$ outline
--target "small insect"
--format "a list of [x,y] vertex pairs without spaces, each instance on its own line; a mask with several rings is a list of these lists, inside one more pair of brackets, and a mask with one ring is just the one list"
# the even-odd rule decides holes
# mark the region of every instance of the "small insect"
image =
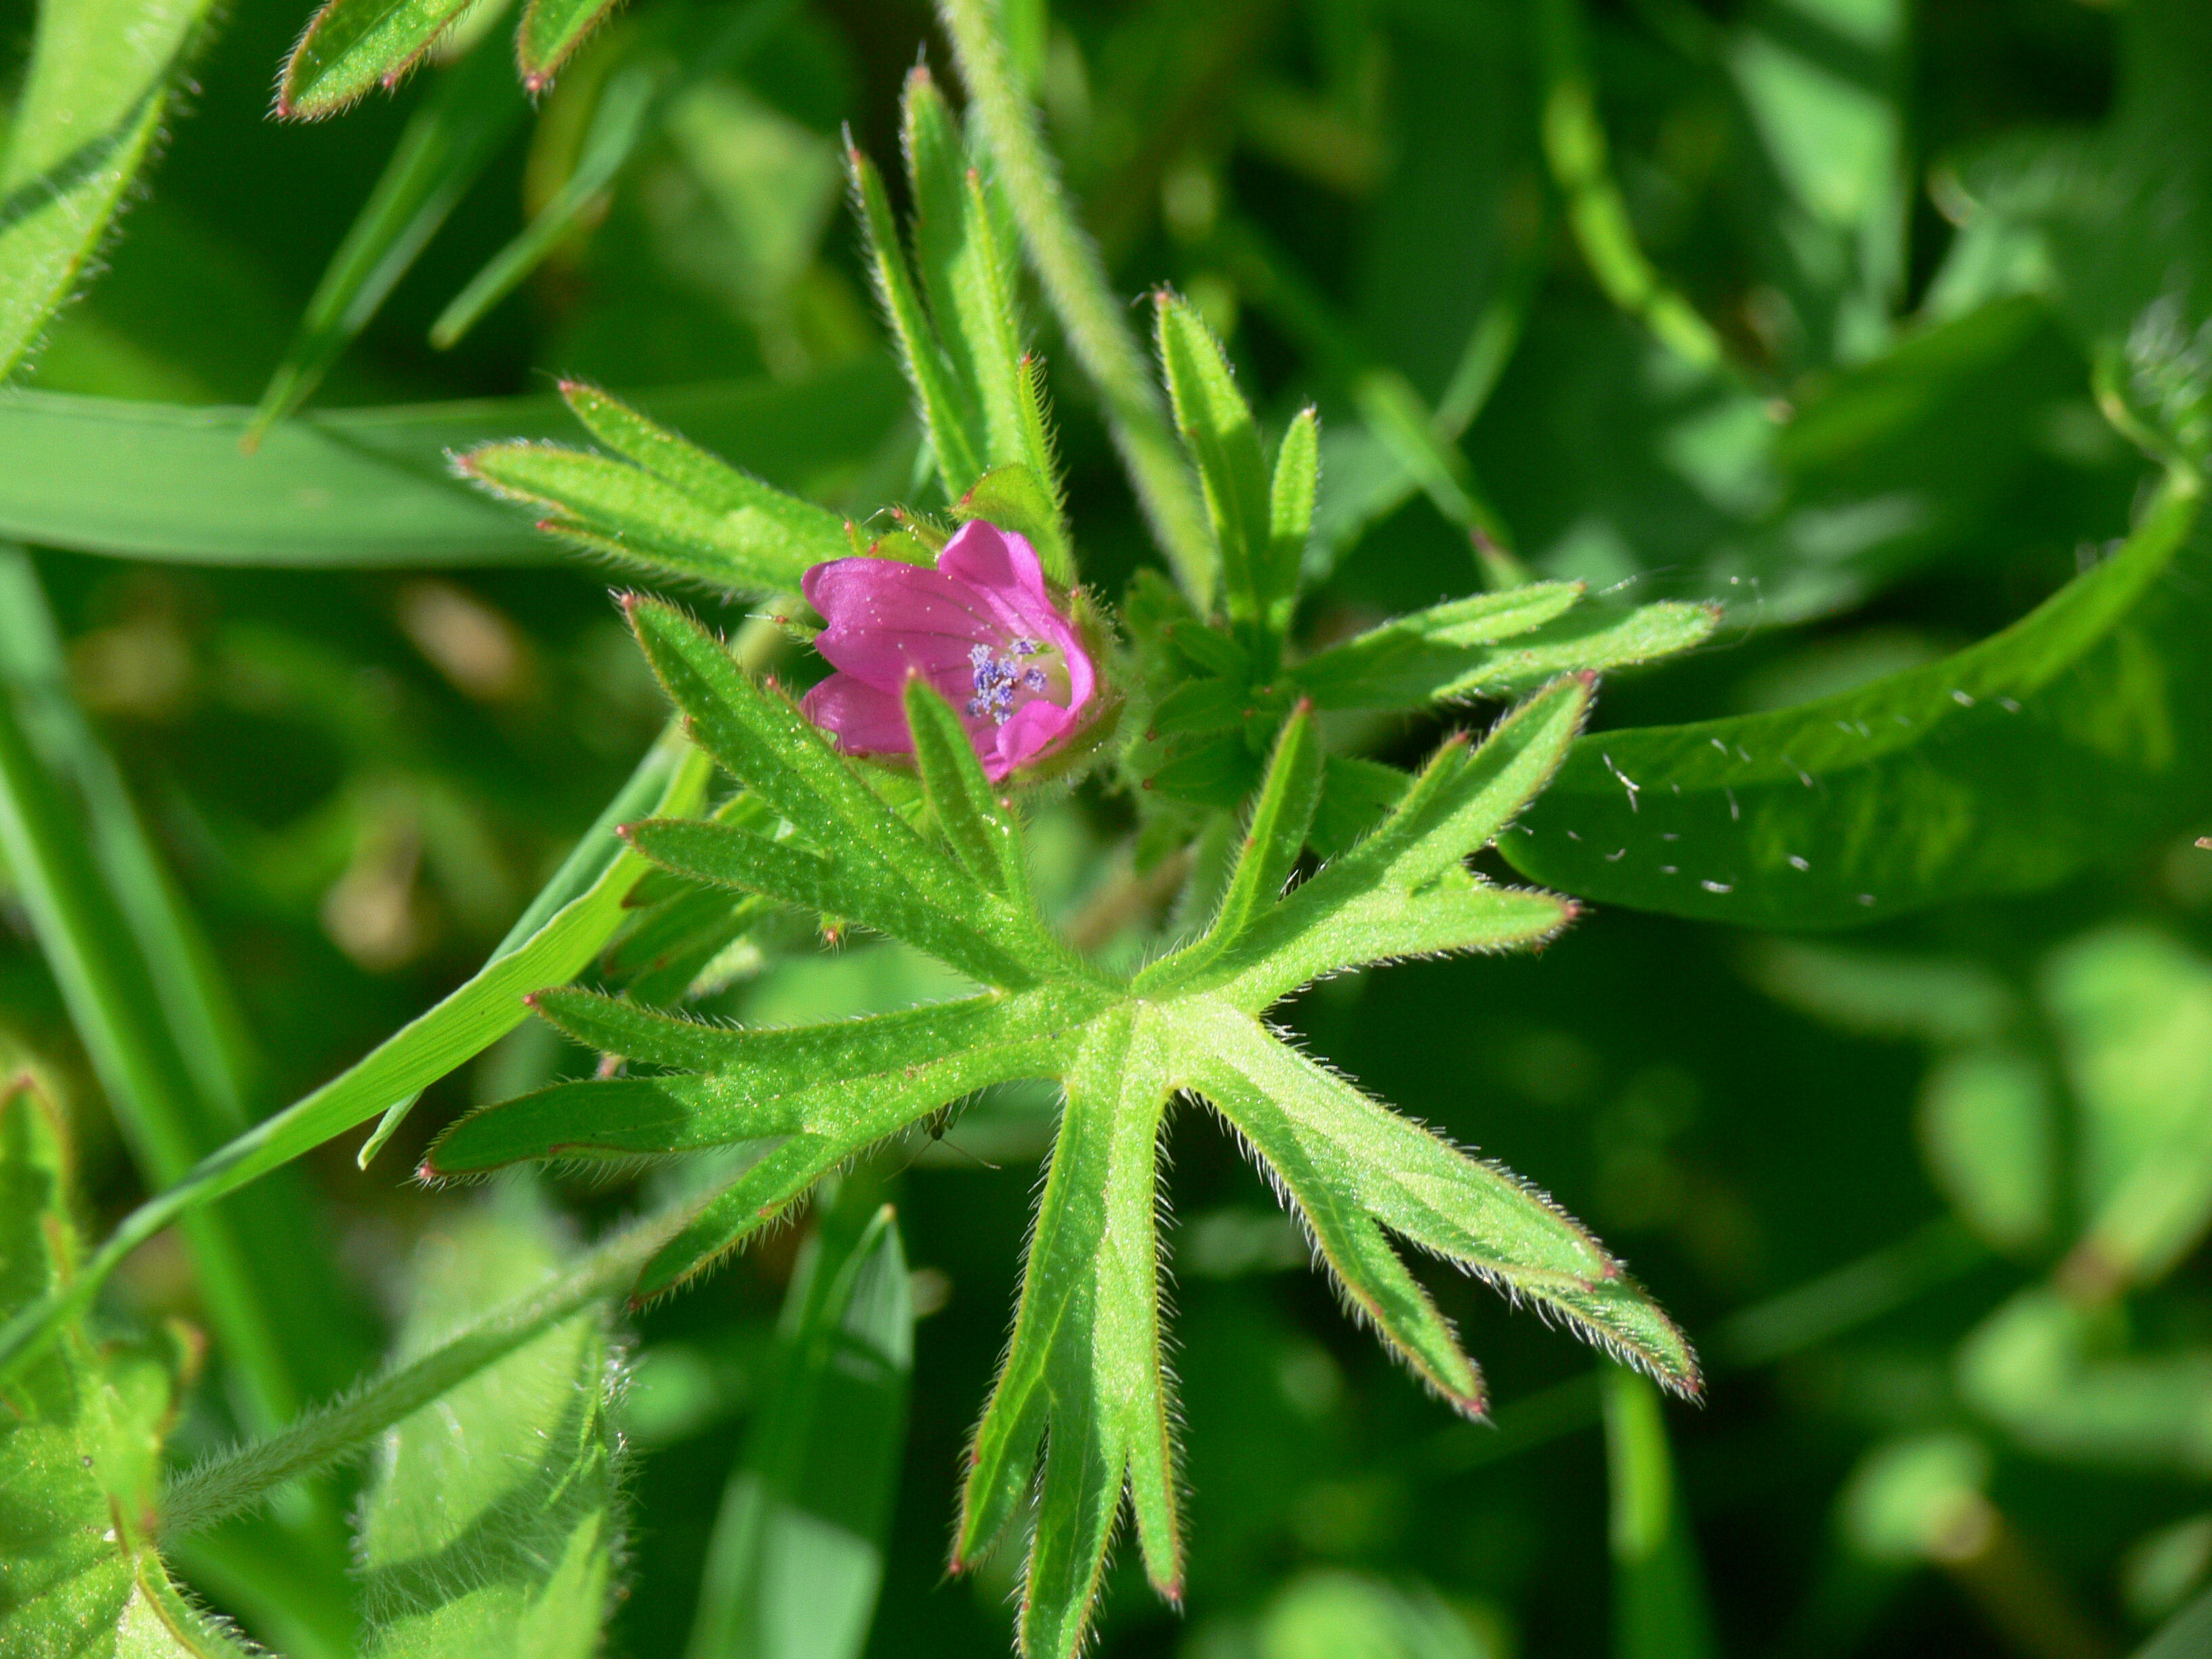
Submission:
[[[941,1142],[961,1113],[968,1097],[945,1103],[919,1121],[919,1127],[926,1131],[930,1144]],[[996,1170],[1000,1166],[981,1158],[954,1143],[945,1142],[951,1149],[986,1169]],[[900,1171],[912,1168],[924,1148],[917,1146]]]

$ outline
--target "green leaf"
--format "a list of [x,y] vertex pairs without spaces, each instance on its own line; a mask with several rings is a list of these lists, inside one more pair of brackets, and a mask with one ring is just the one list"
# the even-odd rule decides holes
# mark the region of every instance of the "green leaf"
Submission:
[[1661,1395],[1646,1378],[1620,1366],[1607,1365],[1602,1370],[1603,1407],[1611,1504],[1609,1540],[1613,1564],[1615,1659],[1705,1659],[1719,1651],[1686,1505],[1677,1494]]
[[1416,708],[1437,702],[1497,695],[1543,682],[1557,674],[1626,665],[1689,648],[1709,637],[1718,620],[1717,607],[1668,601],[1626,611],[1601,605],[1579,608],[1583,591],[1580,583],[1532,583],[1442,605],[1400,617],[1318,654],[1292,672],[1291,680],[1322,708]]
[[[922,285],[951,368],[963,389],[965,404],[980,416],[981,453],[987,466],[1026,465],[1047,489],[1053,477],[1049,453],[1036,449],[1026,404],[1030,387],[1019,337],[1018,254],[998,237],[981,174],[971,164],[957,125],[926,65],[908,72],[902,102],[902,137],[914,206],[914,247]],[[963,493],[948,478],[948,495]]]
[[[244,1088],[228,1040],[227,1001],[208,977],[210,958],[150,845],[113,761],[100,749],[67,690],[58,640],[34,575],[19,551],[0,551],[0,842],[49,968],[144,1181],[157,1189],[182,1177],[198,1158],[246,1127]],[[360,1339],[337,1317],[336,1276],[310,1249],[277,1272],[274,1253],[308,1226],[304,1193],[283,1185],[189,1221],[186,1233],[209,1312],[256,1427],[283,1421],[308,1394],[344,1375],[347,1349]]]
[[606,78],[574,169],[527,226],[482,266],[433,322],[428,338],[434,349],[449,350],[491,309],[517,288],[567,235],[608,187],[657,125],[678,70],[670,58],[647,53],[625,61]]
[[531,0],[517,33],[516,60],[526,86],[533,94],[543,90],[583,40],[614,9],[619,0]]
[[557,1274],[532,1280],[513,1296],[342,1394],[308,1410],[282,1431],[210,1456],[169,1480],[161,1495],[161,1515],[164,1538],[179,1540],[255,1508],[289,1481],[367,1454],[383,1432],[514,1354],[553,1328],[620,1291],[688,1218],[689,1207],[679,1206],[636,1222],[580,1255]]
[[1510,1171],[1472,1158],[1273,1038],[1257,1020],[1208,997],[1172,1003],[1167,1012],[1176,1080],[1204,1095],[1249,1142],[1294,1199],[1350,1297],[1425,1380],[1464,1412],[1481,1410],[1480,1382],[1444,1322],[1383,1240],[1382,1228],[1483,1278],[1512,1297],[1531,1299],[1583,1336],[1680,1393],[1694,1395],[1700,1386],[1696,1364],[1680,1333],[1587,1231]]
[[842,1200],[804,1246],[787,1297],[771,1384],[742,1463],[726,1491],[708,1551],[688,1659],[857,1659],[867,1638],[883,1572],[894,1491],[901,1463],[913,1352],[914,1312],[905,1257],[890,1206],[880,1206],[854,1239]]
[[1320,793],[1324,763],[1310,708],[1302,704],[1282,729],[1243,837],[1237,859],[1218,908],[1206,934],[1176,958],[1184,975],[1194,975],[1215,962],[1248,933],[1256,920],[1277,902],[1304,848]]
[[0,1383],[4,1383],[69,1319],[88,1305],[107,1275],[132,1249],[175,1220],[235,1190],[380,1111],[386,1115],[364,1158],[387,1138],[422,1088],[489,1047],[526,1017],[522,996],[532,988],[567,980],[589,963],[620,922],[623,900],[646,867],[613,837],[612,824],[641,805],[682,811],[700,803],[710,769],[703,757],[665,739],[517,926],[532,931],[509,941],[469,981],[340,1075],[199,1161],[183,1178],[131,1212],[69,1285],[10,1317],[0,1329]]
[[2212,802],[2212,708],[2203,649],[2212,544],[2199,529],[2195,487],[2171,482],[2123,547],[2009,629],[1948,659],[1838,696],[1771,714],[1596,735],[1577,742],[1552,789],[1502,850],[1524,874],[1593,899],[1741,924],[1797,928],[1848,926],[1970,894],[2031,890],[2195,822]]
[[1275,459],[1270,488],[1269,507],[1270,563],[1264,586],[1272,598],[1266,623],[1275,633],[1285,632],[1290,623],[1289,608],[1297,593],[1311,530],[1320,478],[1319,420],[1316,411],[1310,407],[1300,411],[1285,430]]
[[314,120],[337,113],[380,84],[390,91],[422,58],[469,3],[469,0],[326,0],[294,47],[278,81],[276,110],[279,118]]
[[496,30],[488,30],[459,62],[444,71],[407,125],[379,179],[325,271],[254,414],[247,437],[253,441],[309,398],[330,368],[364,327],[516,129],[527,108],[510,72],[505,45]]
[[1404,956],[1524,945],[1547,938],[1572,918],[1573,906],[1553,895],[1495,887],[1465,872],[1460,862],[1489,843],[1551,777],[1589,708],[1590,682],[1569,678],[1510,714],[1471,755],[1462,738],[1446,744],[1375,833],[1251,922],[1241,939],[1201,966],[1182,952],[1162,959],[1136,977],[1139,991],[1210,989],[1233,1005],[1256,1012],[1300,984],[1340,969]]
[[[0,1389],[0,1537],[7,1540],[6,1571],[0,1573],[0,1648],[14,1655],[127,1653],[134,1659],[244,1659],[246,1649],[178,1595],[151,1545],[149,1518],[163,1437],[171,1414],[171,1370],[179,1356],[161,1343],[97,1349],[73,1320],[55,1345]],[[0,1317],[50,1298],[76,1268],[76,1237],[67,1213],[68,1149],[60,1115],[27,1076],[0,1079]]]
[[1029,905],[1029,889],[1019,827],[1009,799],[1002,799],[993,792],[964,726],[945,698],[917,674],[909,680],[903,702],[928,808],[963,866],[971,877],[1018,907]]
[[[639,845],[679,871],[807,903],[809,891],[830,901],[820,907],[886,928],[921,926],[927,936],[912,940],[988,984],[1033,983],[1041,971],[1075,963],[1031,909],[975,885],[870,788],[860,773],[781,692],[761,687],[736,668],[721,646],[690,620],[665,605],[634,599],[628,602],[632,622],[647,656],[700,741],[733,777],[754,791],[827,857],[714,825],[638,826]],[[839,903],[854,900],[866,907],[840,912]]]
[[[41,6],[27,73],[14,101],[14,119],[0,151],[0,380],[20,368],[52,313],[70,297],[170,116],[170,94],[198,42],[210,0],[85,0],[81,3]],[[9,447],[12,474],[21,459]]]
[[1261,628],[1273,612],[1278,597],[1269,480],[1256,425],[1217,338],[1186,301],[1164,290],[1156,297],[1158,350],[1178,428],[1198,470],[1221,561],[1224,603],[1230,621],[1249,630]]
[[872,162],[858,149],[849,149],[847,159],[873,281],[897,346],[900,360],[916,396],[939,478],[948,495],[957,498],[974,484],[985,470],[981,416],[961,385],[923,306],[901,242],[896,222],[880,177]]
[[738,1031],[636,1010],[634,1005],[572,994],[542,994],[538,1003],[556,1024],[593,1046],[655,1064],[719,1061],[708,1073],[567,1082],[475,1111],[445,1131],[424,1158],[425,1176],[470,1176],[528,1159],[638,1157],[769,1139],[784,1142],[743,1179],[774,1182],[789,1170],[810,1170],[788,1193],[779,1189],[775,1207],[803,1191],[818,1172],[956,1098],[994,1084],[1053,1074],[1099,1000],[1094,994],[1060,988],[1013,998],[981,997],[822,1025]]
[[953,504],[953,513],[963,520],[980,519],[1027,538],[1038,554],[1048,579],[1063,586],[1073,586],[1078,577],[1073,556],[1058,503],[1030,465],[1017,464],[993,467]]
[[[573,431],[569,412],[553,397],[319,413],[277,422],[252,456],[242,451],[252,418],[243,409],[180,407],[21,391],[0,401],[0,536],[93,553],[217,564],[347,568],[549,562],[556,548],[521,518],[451,476],[447,455],[499,440],[549,437]],[[647,394],[639,400],[650,416],[744,463],[777,487],[806,492],[842,475],[854,454],[872,452],[902,416],[896,378],[881,359],[866,358],[803,383],[729,382]]]
[[1122,1005],[1097,1021],[1066,1075],[1067,1097],[1028,1255],[1013,1340],[973,1446],[954,1553],[954,1571],[968,1569],[1005,1533],[1033,1485],[1040,1437],[1046,1449],[1018,1628],[1024,1654],[1066,1659],[1081,1651],[1108,1547],[1127,1492],[1151,1583],[1170,1600],[1180,1600],[1183,1578],[1170,1386],[1161,1364],[1155,1210],[1157,1145],[1170,1083],[1163,1021],[1154,1010]]
[[[361,1509],[358,1549],[368,1659],[587,1659],[599,1650],[621,1528],[615,1470],[619,1443],[608,1420],[608,1393],[616,1382],[604,1309],[592,1308],[557,1324],[388,1430]],[[559,1261],[551,1223],[529,1188],[518,1187],[444,1224],[422,1244],[399,1353],[411,1358],[552,1276]]]
[[636,568],[726,590],[768,595],[794,592],[808,567],[848,553],[842,518],[750,477],[596,388],[564,381],[562,393],[580,421],[623,461],[549,446],[519,441],[484,446],[467,453],[456,465],[501,496],[550,510],[540,527]]

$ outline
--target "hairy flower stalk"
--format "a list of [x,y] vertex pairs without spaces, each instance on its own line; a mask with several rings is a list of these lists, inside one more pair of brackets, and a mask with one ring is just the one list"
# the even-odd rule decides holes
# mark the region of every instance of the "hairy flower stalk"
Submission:
[[933,569],[885,558],[848,557],[815,565],[803,577],[802,592],[827,623],[815,646],[837,671],[808,693],[801,705],[807,717],[833,734],[841,750],[851,755],[911,755],[915,749],[901,698],[908,678],[919,673],[957,710],[988,777],[994,782],[1056,750],[1087,723],[1099,688],[1092,659],[1046,584],[1039,559],[1027,538],[980,520],[969,522],[946,544]]

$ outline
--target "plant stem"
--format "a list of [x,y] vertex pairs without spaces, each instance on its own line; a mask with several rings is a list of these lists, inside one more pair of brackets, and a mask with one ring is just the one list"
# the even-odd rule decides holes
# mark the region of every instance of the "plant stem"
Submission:
[[375,1436],[515,1351],[562,1320],[617,1291],[690,1218],[698,1206],[688,1202],[637,1223],[598,1246],[542,1287],[487,1315],[439,1346],[326,1405],[312,1408],[281,1432],[210,1458],[170,1481],[161,1503],[161,1529],[168,1538],[196,1532],[257,1505],[275,1489],[293,1480],[320,1471],[366,1449]]
[[1112,289],[1095,243],[1075,219],[1054,158],[1044,143],[1036,109],[1016,85],[992,0],[939,0],[939,16],[952,42],[958,67],[1032,264],[1074,353],[1104,402],[1111,432],[1148,521],[1181,585],[1201,613],[1212,605],[1216,559],[1206,513],[1189,468],[1173,434],[1149,363]]

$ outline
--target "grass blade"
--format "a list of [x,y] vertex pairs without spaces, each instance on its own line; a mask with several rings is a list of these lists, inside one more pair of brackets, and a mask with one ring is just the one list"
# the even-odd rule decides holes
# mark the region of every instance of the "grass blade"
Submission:
[[[179,1217],[189,1215],[398,1102],[406,1103],[422,1088],[489,1046],[526,1016],[525,993],[570,977],[592,959],[623,920],[623,899],[644,870],[643,860],[618,849],[589,884],[553,912],[526,940],[494,956],[471,979],[337,1078],[199,1161],[183,1178],[131,1212],[67,1287],[20,1311],[0,1328],[0,1383],[11,1376],[67,1321],[88,1305],[109,1273],[135,1248]],[[702,757],[666,737],[640,769],[657,789],[664,810],[690,810],[702,799],[711,769]]]
[[528,107],[514,82],[497,30],[489,30],[459,62],[446,70],[405,127],[381,175],[322,276],[299,325],[255,410],[245,440],[256,448],[274,422],[293,413],[310,397],[331,367],[367,325],[517,127]]
[[[551,562],[559,549],[520,517],[451,475],[447,454],[504,439],[556,437],[573,432],[571,413],[554,396],[309,414],[275,423],[257,455],[241,453],[252,413],[237,408],[187,408],[21,390],[0,398],[0,536],[96,554],[216,564],[347,568]],[[646,394],[638,400],[647,413],[782,488],[799,492],[840,477],[853,454],[873,453],[904,416],[896,375],[883,359],[863,359],[805,382],[732,381]]]
[[87,0],[82,3],[41,6],[27,74],[15,100],[13,121],[0,152],[0,381],[19,368],[56,309],[70,297],[171,113],[170,94],[198,44],[210,0]]
[[741,1465],[727,1486],[708,1547],[688,1659],[856,1659],[866,1638],[882,1577],[892,1498],[900,1467],[913,1353],[914,1312],[906,1260],[890,1206],[878,1207],[854,1235],[854,1206],[840,1199],[804,1249],[787,1296],[769,1393]]
[[308,1411],[277,1434],[216,1455],[170,1478],[158,1508],[164,1537],[188,1535],[258,1506],[288,1483],[368,1453],[380,1432],[505,1358],[565,1319],[616,1293],[687,1218],[681,1207],[647,1218],[597,1245],[543,1284],[518,1292],[513,1299],[469,1321],[438,1343],[387,1369],[343,1395]]
[[1602,1370],[1602,1396],[1611,1503],[1609,1540],[1613,1565],[1614,1659],[1710,1659],[1719,1652],[1686,1506],[1678,1495],[1660,1393],[1646,1377],[1617,1364]]

